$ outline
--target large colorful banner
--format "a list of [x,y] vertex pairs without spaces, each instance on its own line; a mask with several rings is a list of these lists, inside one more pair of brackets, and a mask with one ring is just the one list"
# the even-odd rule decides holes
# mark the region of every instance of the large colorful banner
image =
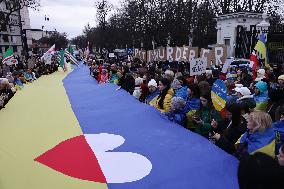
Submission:
[[224,45],[216,45],[212,50],[208,49],[201,49],[200,56],[199,55],[199,48],[197,47],[191,47],[187,46],[179,47],[159,47],[156,49],[147,51],[138,49],[134,49],[134,57],[137,58],[142,59],[140,60],[148,62],[159,61],[169,61],[171,62],[176,61],[178,62],[183,61],[188,62],[199,57],[202,58],[206,58],[208,63],[207,67],[211,67],[211,64],[217,65],[224,64],[226,60],[227,56],[227,47]]

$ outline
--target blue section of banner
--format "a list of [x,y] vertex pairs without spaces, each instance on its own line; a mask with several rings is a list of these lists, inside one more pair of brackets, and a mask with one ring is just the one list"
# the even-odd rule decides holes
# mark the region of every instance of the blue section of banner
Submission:
[[117,86],[109,84],[103,85],[98,85],[96,81],[89,76],[89,71],[87,67],[81,65],[81,68],[75,69],[64,81],[64,85],[75,113],[83,130],[84,134],[91,134],[106,133],[120,135],[126,139],[125,143],[114,151],[119,152],[131,152],[140,154],[146,157],[151,161],[153,168],[150,174],[141,180],[135,182],[122,184],[108,184],[109,189],[172,189],[176,188],[181,189],[203,189],[207,188],[214,189],[238,189],[237,178],[237,169],[238,161],[233,157],[212,144],[204,138],[183,128],[180,126],[169,121],[154,108],[141,103],[131,96],[122,90],[116,91]]

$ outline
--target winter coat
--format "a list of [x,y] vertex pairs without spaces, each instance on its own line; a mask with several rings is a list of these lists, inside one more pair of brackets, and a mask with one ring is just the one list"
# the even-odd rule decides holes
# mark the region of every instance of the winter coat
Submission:
[[185,100],[187,100],[188,96],[188,92],[187,89],[189,89],[185,86],[186,87],[183,87],[179,89],[175,90],[174,98],[175,97],[180,97],[184,99]]
[[158,96],[151,101],[150,104],[151,105],[155,107],[160,111],[163,113],[168,112],[170,111],[172,98],[173,98],[173,93],[174,95],[173,89],[170,89],[166,95],[163,103],[163,108],[160,108],[159,105],[159,101],[161,100],[159,96]]
[[190,130],[194,130],[194,124],[192,118],[195,115],[196,111],[200,109],[200,105],[201,103],[199,98],[188,98],[188,99],[185,106],[184,111],[186,114],[186,128]]
[[215,144],[222,149],[227,152],[231,154],[235,153],[235,144],[238,140],[245,132],[247,129],[247,124],[246,120],[242,117],[241,119],[241,123],[239,125],[235,126],[231,125],[233,124],[231,122],[227,128],[226,128],[224,132],[221,136],[220,138]]
[[262,93],[258,94],[260,95],[254,95],[254,99],[256,103],[256,107],[255,110],[258,111],[262,111],[266,112],[269,98],[268,97],[268,93],[266,92]]
[[152,100],[158,96],[160,92],[158,91],[160,90],[156,90],[155,92],[149,94],[146,99],[146,103],[149,104]]
[[108,74],[102,74],[100,75],[100,79],[99,83],[107,83],[108,81]]
[[279,154],[279,150],[280,148],[284,143],[284,121],[280,121],[275,123],[274,122],[273,126],[275,133],[275,153],[278,154]]
[[118,74],[112,74],[112,75],[109,80],[109,83],[118,84],[119,79]]
[[199,110],[200,108],[200,99],[198,98],[188,98],[186,104],[185,109],[184,107],[184,112],[187,113],[193,110]]
[[238,104],[242,104],[245,105],[245,106],[247,110],[251,110],[255,108],[256,107],[256,103],[252,95],[248,95],[250,96],[243,96],[243,97],[238,99],[237,102]]
[[268,109],[268,113],[269,113],[271,117],[274,122],[280,120],[280,116],[278,115],[278,111],[280,106],[284,105],[284,90],[281,88],[276,88],[269,91],[269,97],[272,103],[270,107]]
[[253,80],[251,76],[247,74],[248,75],[245,75],[242,79],[241,77],[240,83],[245,87],[250,87],[250,85],[253,81]]
[[149,94],[149,89],[146,83],[145,85],[144,82],[141,86],[141,95],[139,100],[142,102],[145,102],[146,98]]
[[209,132],[213,130],[212,129],[211,123],[213,119],[218,122],[218,125],[221,125],[221,117],[219,113],[213,108],[210,109],[209,107],[201,107],[201,108],[196,114],[198,117],[202,122],[201,124],[195,123],[194,124],[194,129],[193,131],[203,136],[208,138],[209,136]]
[[183,110],[175,110],[175,111],[167,113],[166,114],[166,115],[170,121],[174,122],[182,126],[186,126],[185,125],[186,116]]

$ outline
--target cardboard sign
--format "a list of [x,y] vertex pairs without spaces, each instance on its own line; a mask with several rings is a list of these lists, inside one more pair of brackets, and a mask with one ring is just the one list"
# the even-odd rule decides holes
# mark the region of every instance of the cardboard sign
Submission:
[[225,83],[221,80],[218,80],[213,84],[211,94],[212,101],[214,106],[217,111],[221,111],[225,108],[227,99],[227,88]]
[[224,64],[222,69],[222,73],[226,74],[227,73],[229,68],[230,68],[231,62],[232,64],[233,59],[226,59],[225,63]]
[[166,48],[162,47],[161,47],[157,49],[158,53],[158,60],[161,61],[166,61],[167,60],[166,57],[167,57],[166,54]]
[[214,65],[220,66],[218,65],[224,64],[227,58],[227,46],[225,45],[216,45],[213,49],[214,56],[213,61]]
[[142,61],[147,61],[147,52],[145,50],[135,49],[134,50],[134,58],[138,58]]
[[192,61],[190,60],[198,58],[198,56],[199,48],[197,47],[190,47],[189,50],[188,61]]
[[207,63],[207,62],[206,58],[197,58],[199,59],[194,59],[190,61],[190,76],[194,76],[204,74],[202,73],[206,73]]
[[200,57],[202,58],[206,58],[207,60],[207,66],[208,68],[211,67],[211,63],[213,55],[212,52],[212,50],[208,49],[206,49],[202,48],[201,50]]

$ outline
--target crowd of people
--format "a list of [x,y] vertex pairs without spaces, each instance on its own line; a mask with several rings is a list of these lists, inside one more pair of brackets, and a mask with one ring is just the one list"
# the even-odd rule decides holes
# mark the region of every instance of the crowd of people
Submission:
[[34,57],[30,57],[27,61],[22,61],[18,60],[18,64],[10,65],[2,64],[0,59],[0,110],[4,108],[7,103],[12,99],[15,93],[23,88],[25,84],[31,83],[43,75],[48,75],[57,71],[59,65],[56,59],[53,59],[53,63],[51,64],[46,64],[42,61],[41,61],[40,57],[32,56]]
[[[107,60],[88,60],[87,63],[90,69],[90,73],[100,84],[109,83],[117,84],[119,88],[123,89],[140,101],[156,108],[170,120],[193,132],[197,133],[209,140],[220,148],[242,160],[240,166],[239,178],[243,184],[241,188],[255,188],[248,185],[248,179],[260,174],[264,171],[269,172],[259,177],[262,178],[271,172],[265,168],[253,176],[247,178],[242,176],[247,173],[248,164],[256,164],[250,166],[263,166],[258,164],[267,159],[277,162],[277,171],[270,166],[270,170],[278,173],[284,170],[284,71],[284,65],[278,65],[267,68],[260,67],[256,70],[246,67],[230,67],[226,73],[222,73],[222,66],[215,66],[206,70],[205,74],[192,77],[189,73],[189,65],[184,62],[154,62],[147,64],[137,60],[132,61],[118,62]],[[227,87],[227,99],[226,106],[222,111],[218,111],[214,108],[211,97],[211,89],[215,81],[220,79],[224,81]],[[259,163],[256,159],[260,158]]]

